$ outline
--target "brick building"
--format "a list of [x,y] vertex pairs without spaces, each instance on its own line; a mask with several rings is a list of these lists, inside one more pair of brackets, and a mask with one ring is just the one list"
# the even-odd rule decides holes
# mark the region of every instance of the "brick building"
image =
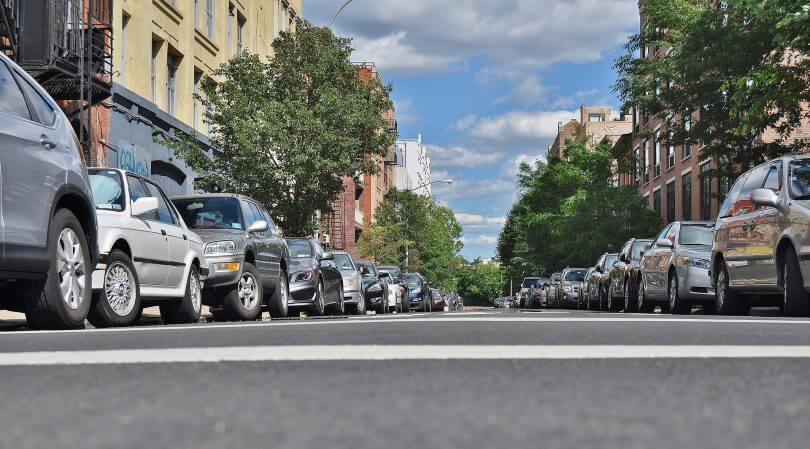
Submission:
[[551,156],[559,157],[564,156],[566,148],[570,145],[584,143],[588,146],[593,146],[605,140],[612,145],[616,144],[622,136],[631,132],[632,121],[623,114],[617,119],[613,118],[611,108],[604,106],[591,107],[582,105],[580,109],[580,119],[572,119],[566,123],[559,122],[557,136],[547,152]]

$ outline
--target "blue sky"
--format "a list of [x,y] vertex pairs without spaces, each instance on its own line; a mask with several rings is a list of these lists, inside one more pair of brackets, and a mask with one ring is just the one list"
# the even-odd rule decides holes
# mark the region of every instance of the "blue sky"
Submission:
[[[451,207],[464,228],[465,257],[493,258],[497,237],[515,196],[515,174],[518,163],[543,157],[556,132],[557,122],[574,118],[580,105],[608,105],[618,111],[618,101],[611,87],[614,81],[613,59],[622,52],[622,43],[638,26],[637,0],[354,0],[338,18],[333,28],[340,35],[354,38],[355,61],[375,61],[384,82],[392,83],[401,138],[414,138],[421,133],[431,156],[434,179],[454,178],[455,185],[436,185],[433,192],[437,200]],[[304,0],[304,16],[318,25],[326,24],[344,0]]]

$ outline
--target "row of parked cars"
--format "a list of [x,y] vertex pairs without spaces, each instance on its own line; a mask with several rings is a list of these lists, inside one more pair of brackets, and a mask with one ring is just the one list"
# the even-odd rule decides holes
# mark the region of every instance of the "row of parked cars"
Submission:
[[729,191],[715,221],[685,221],[668,224],[655,238],[632,238],[616,253],[604,253],[592,268],[567,268],[548,278],[526,278],[516,301],[518,307],[574,307],[582,309],[652,313],[659,306],[663,311],[678,314],[689,314],[695,306],[700,306],[705,314],[748,315],[752,307],[777,306],[787,316],[810,316],[810,155],[787,155],[757,166],[740,176]]
[[327,252],[312,238],[284,238],[266,209],[252,198],[231,194],[202,194],[169,198],[155,181],[120,169],[85,168],[83,151],[67,118],[48,94],[19,67],[0,53],[0,308],[24,312],[32,328],[68,329],[82,327],[86,319],[98,327],[124,326],[136,322],[145,307],[158,306],[166,323],[186,323],[199,321],[203,304],[209,306],[216,319],[255,320],[266,310],[274,317],[287,317],[291,311],[306,309],[312,316],[328,313],[364,312],[371,307],[384,314],[390,311],[429,310],[445,307],[445,297],[434,291],[420,273],[405,274],[394,266],[378,267],[368,262],[355,262],[348,254]]

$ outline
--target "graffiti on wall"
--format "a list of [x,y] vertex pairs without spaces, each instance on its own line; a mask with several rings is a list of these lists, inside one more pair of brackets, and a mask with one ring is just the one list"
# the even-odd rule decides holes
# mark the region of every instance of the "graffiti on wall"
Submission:
[[150,177],[151,158],[145,150],[134,145],[130,147],[124,147],[119,150],[118,159],[118,164],[119,168],[147,177]]

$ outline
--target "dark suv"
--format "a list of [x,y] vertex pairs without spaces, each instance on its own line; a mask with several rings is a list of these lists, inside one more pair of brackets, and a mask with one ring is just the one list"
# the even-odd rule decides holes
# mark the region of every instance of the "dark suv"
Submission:
[[67,329],[82,327],[91,305],[91,279],[98,257],[95,207],[80,146],[68,119],[44,90],[20,68],[0,53],[0,190],[2,205],[0,209],[0,306],[12,310],[25,312],[29,324],[34,328]]
[[[287,272],[290,266],[289,250],[266,209],[253,199],[236,194],[206,194],[176,197],[172,200],[188,227],[199,235],[204,245],[204,251],[210,270],[203,292],[203,303],[211,307],[215,318],[239,320],[254,320],[260,317],[263,305],[266,304],[273,317],[286,317],[288,312],[289,292]],[[265,292],[270,293],[269,299],[265,301]]]

